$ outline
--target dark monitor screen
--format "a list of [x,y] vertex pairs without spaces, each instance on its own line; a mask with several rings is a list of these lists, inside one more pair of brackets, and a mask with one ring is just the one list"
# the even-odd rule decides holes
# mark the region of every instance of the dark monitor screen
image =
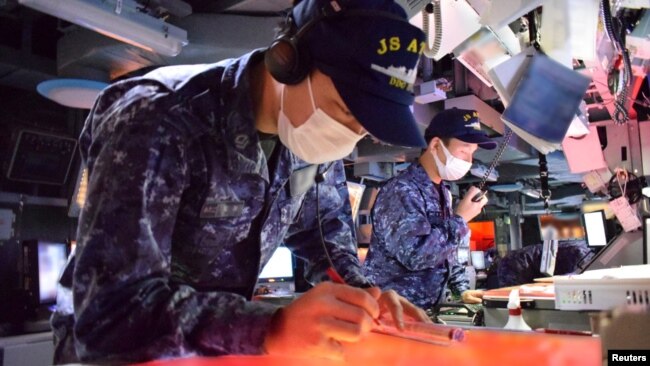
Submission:
[[262,270],[259,277],[260,281],[275,279],[289,279],[294,277],[292,253],[287,247],[278,247]]
[[536,216],[525,216],[522,224],[521,225],[522,245],[525,246],[538,244],[542,242],[541,232],[539,218]]
[[484,252],[482,251],[471,251],[471,263],[474,268],[478,270],[482,270],[486,268],[485,261]]
[[600,210],[583,214],[583,223],[585,230],[586,234],[586,238],[587,244],[591,247],[601,247],[606,246],[608,242],[606,232],[606,224],[605,220],[604,211]]
[[47,133],[23,130],[19,133],[7,175],[8,179],[39,183],[62,185],[66,180],[72,159],[76,151],[76,140],[69,137],[51,135]]

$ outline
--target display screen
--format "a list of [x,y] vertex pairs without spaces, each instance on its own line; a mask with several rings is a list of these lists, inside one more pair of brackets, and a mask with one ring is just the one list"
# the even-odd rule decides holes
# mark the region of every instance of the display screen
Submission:
[[293,270],[292,253],[287,247],[278,247],[271,257],[269,261],[264,267],[260,275],[260,279],[281,278],[293,278]]
[[579,214],[548,214],[539,216],[539,224],[541,240],[580,240],[584,239],[585,235],[582,222]]
[[494,221],[473,221],[468,223],[468,226],[471,231],[471,236],[469,240],[469,246],[471,250],[480,251],[486,251],[491,248],[495,246],[495,228]]
[[59,185],[64,183],[67,177],[72,159],[76,151],[76,140],[72,138],[63,136],[57,136],[39,132],[22,130],[20,132],[10,164],[7,176],[10,179],[15,180]]
[[603,211],[596,211],[592,212],[583,214],[584,225],[586,233],[587,241],[588,245],[594,247],[601,247],[607,245],[607,240],[605,228],[605,223]]
[[643,236],[645,241],[643,243],[643,264],[650,264],[650,217],[647,217],[643,219],[643,232],[645,235]]
[[480,270],[484,269],[486,268],[485,263],[484,251],[472,251],[471,253],[471,257],[472,265],[475,269]]
[[458,263],[460,264],[464,264],[468,262],[469,260],[469,248],[465,247],[459,247],[458,250],[457,254],[458,256]]
[[38,266],[39,288],[39,299],[41,303],[47,303],[56,301],[57,284],[61,273],[65,266],[67,259],[67,246],[63,243],[38,242]]

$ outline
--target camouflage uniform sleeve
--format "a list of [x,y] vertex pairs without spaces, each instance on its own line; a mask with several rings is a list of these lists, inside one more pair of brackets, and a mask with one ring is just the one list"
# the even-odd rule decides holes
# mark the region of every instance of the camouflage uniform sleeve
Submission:
[[[362,273],[356,250],[357,248],[345,175],[342,161],[333,162],[325,176],[325,180],[319,184],[318,189],[321,221],[326,247],[338,272],[349,285],[361,287],[371,284]],[[285,243],[298,256],[307,259],[308,265],[306,276],[310,282],[315,283],[326,279],[325,270],[330,266],[325,253],[319,232],[316,195],[317,191],[315,184],[306,194],[298,220],[289,230]]]
[[425,202],[419,191],[407,182],[398,181],[392,185],[385,186],[380,193],[373,209],[373,235],[381,235],[381,241],[385,242],[387,252],[391,254],[403,265],[413,272],[436,267],[448,260],[452,262],[459,244],[468,231],[468,227],[464,219],[457,215],[446,218],[436,217],[430,220],[427,216]]
[[454,295],[461,295],[464,291],[469,290],[469,281],[466,274],[465,270],[465,266],[457,263],[453,263],[455,264],[451,265],[449,278],[448,285],[450,289]]
[[171,280],[172,234],[183,191],[187,188],[189,175],[184,141],[179,132],[166,124],[161,116],[138,109],[120,108],[99,125],[88,119],[94,131],[86,151],[89,170],[88,198],[80,218],[76,264],[73,287],[74,294],[76,350],[82,360],[115,363],[136,362],[153,359],[192,355],[257,354],[262,352],[263,341],[275,307],[247,301],[244,297],[231,293],[200,292]]

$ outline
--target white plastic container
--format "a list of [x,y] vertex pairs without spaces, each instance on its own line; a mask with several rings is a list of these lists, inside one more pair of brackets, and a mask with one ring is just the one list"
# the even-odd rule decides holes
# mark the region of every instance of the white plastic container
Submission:
[[514,289],[510,292],[508,305],[509,317],[504,329],[529,331],[532,330],[528,324],[524,321],[522,314],[522,310],[520,304],[519,291],[518,289]]

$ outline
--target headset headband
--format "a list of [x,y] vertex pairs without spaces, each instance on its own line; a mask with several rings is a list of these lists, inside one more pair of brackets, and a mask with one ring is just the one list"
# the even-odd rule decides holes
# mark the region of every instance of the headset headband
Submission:
[[[356,17],[381,17],[403,22],[407,22],[404,18],[396,14],[385,11],[373,9],[345,9],[335,1],[330,1],[328,6],[322,7],[319,15],[311,19],[305,24],[299,28],[295,35],[291,38],[299,39],[307,33],[320,21],[330,19]],[[291,14],[292,21],[295,25],[295,20]]]

